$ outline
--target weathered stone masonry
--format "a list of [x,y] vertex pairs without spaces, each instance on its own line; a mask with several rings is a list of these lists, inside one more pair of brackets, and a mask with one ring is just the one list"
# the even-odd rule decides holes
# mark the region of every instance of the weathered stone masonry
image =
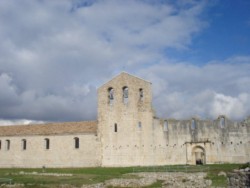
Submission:
[[79,122],[57,123],[38,125],[14,126],[0,126],[0,167],[77,167],[100,166],[141,166],[175,164],[222,163],[242,163],[250,161],[250,118],[245,119],[243,122],[233,122],[224,116],[220,116],[215,120],[202,120],[195,118],[191,118],[188,120],[160,119],[156,117],[152,108],[152,94],[151,83],[142,79],[123,72],[106,83],[98,89],[98,121],[84,122]]

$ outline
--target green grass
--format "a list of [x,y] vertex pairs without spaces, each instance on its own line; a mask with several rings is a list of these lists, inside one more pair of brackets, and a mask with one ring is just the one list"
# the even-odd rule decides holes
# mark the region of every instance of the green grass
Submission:
[[[226,177],[222,176],[218,176],[219,171],[229,172],[234,169],[238,168],[243,165],[235,164],[213,164],[215,165],[191,166],[186,167],[183,165],[178,165],[155,167],[137,167],[115,168],[103,168],[99,167],[95,168],[46,168],[45,171],[47,173],[72,174],[74,176],[65,176],[59,177],[51,176],[27,175],[18,174],[21,172],[19,171],[28,172],[35,172],[42,173],[44,169],[30,169],[16,168],[0,169],[0,178],[12,178],[14,183],[25,184],[25,187],[60,187],[60,185],[65,184],[73,185],[79,187],[80,187],[84,184],[91,184],[103,182],[106,180],[116,178],[126,178],[130,177],[139,178],[132,175],[126,175],[127,173],[140,172],[148,172],[157,171],[164,172],[162,171],[179,172],[207,172],[207,177],[205,178],[212,180],[214,186],[227,187],[227,181]],[[147,187],[161,187],[162,181],[157,181],[157,182]]]
[[212,186],[219,187],[227,187],[227,178],[223,176],[219,176],[216,174],[212,173],[208,173],[207,177],[205,178],[212,180]]
[[161,180],[157,180],[156,182],[149,186],[145,186],[142,188],[157,188],[162,187],[162,183],[165,182]]
[[212,186],[219,187],[227,187],[227,177],[223,176],[218,176],[218,174],[222,171],[226,173],[230,172],[234,169],[237,169],[242,165],[238,164],[215,164],[213,165],[209,165],[209,171],[207,173],[207,179],[208,179],[212,180]]
[[43,172],[43,169],[22,169],[11,168],[7,169],[0,169],[0,178],[11,178],[14,183],[23,184],[27,187],[31,187],[27,185],[31,183],[33,187],[41,187],[40,185],[58,186],[61,184],[68,184],[81,187],[80,186],[84,184],[92,184],[102,182],[109,179],[117,178],[121,178],[124,174],[128,173],[133,172],[133,168],[58,168],[49,168],[44,171],[47,173],[72,174],[74,176],[61,176],[63,177],[49,176],[30,175],[26,175],[18,174],[22,171],[26,173],[36,172],[41,173]]

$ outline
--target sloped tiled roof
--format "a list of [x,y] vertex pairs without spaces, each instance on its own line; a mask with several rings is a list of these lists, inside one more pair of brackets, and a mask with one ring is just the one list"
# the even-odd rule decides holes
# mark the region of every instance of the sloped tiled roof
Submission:
[[97,132],[97,121],[85,121],[81,122],[73,122],[53,123],[43,124],[23,125],[2,126],[0,126],[0,136],[7,136],[36,135],[55,135],[81,133],[91,133],[93,134]]

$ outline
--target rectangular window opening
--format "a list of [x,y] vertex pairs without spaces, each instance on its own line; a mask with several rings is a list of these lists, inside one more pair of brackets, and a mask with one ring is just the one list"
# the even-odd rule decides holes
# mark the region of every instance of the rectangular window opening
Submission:
[[25,150],[26,150],[27,142],[24,138],[22,141],[22,149]]
[[74,137],[75,143],[75,149],[79,149],[79,138],[77,136],[75,139]]
[[49,139],[45,139],[45,148],[47,151],[50,147],[50,140]]
[[166,132],[168,131],[168,122],[166,121],[164,121],[164,128],[163,126],[164,132]]
[[10,140],[6,140],[6,150],[10,150]]
[[140,132],[142,128],[142,123],[140,122],[138,122],[138,128]]

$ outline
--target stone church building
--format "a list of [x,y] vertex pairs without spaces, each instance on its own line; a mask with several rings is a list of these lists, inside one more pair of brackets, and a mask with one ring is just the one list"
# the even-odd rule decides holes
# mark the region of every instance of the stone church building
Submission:
[[178,164],[202,164],[225,163],[242,163],[250,161],[250,117],[241,122],[233,122],[223,115],[214,120],[203,120],[195,118],[191,118],[187,120],[163,119],[156,118],[152,106],[152,83],[124,72],[121,73],[103,85],[98,90],[98,119],[94,121],[55,123],[36,125],[0,126],[0,167],[47,167],[85,167],[108,166],[144,166]]

